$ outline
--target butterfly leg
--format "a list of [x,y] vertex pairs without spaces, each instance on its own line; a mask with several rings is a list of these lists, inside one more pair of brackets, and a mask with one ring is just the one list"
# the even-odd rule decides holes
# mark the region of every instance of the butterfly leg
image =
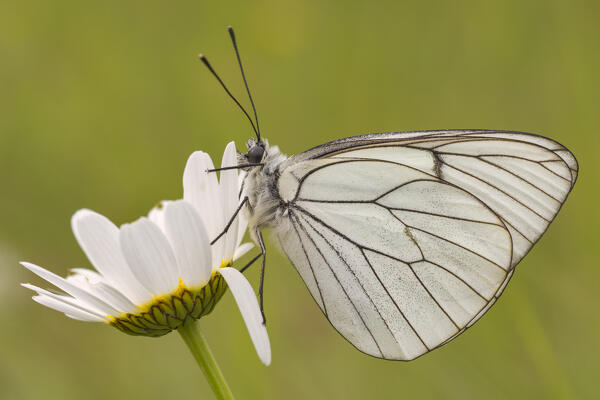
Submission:
[[262,315],[263,321],[263,325],[266,324],[266,320],[264,311],[263,302],[263,297],[264,278],[265,274],[266,256],[266,251],[263,239],[261,232],[258,229],[256,232],[256,237],[261,251],[262,259],[262,266],[260,279],[259,290],[260,310]]
[[248,268],[252,265],[253,265],[255,261],[263,255],[262,252],[258,254],[242,268],[239,271],[242,273]]
[[207,173],[223,171],[224,170],[241,169],[246,168],[259,166],[263,166],[265,164],[263,163],[249,163],[245,164],[241,164],[234,166],[224,167],[212,169],[207,169],[206,171]]
[[247,196],[241,201],[241,202],[236,210],[230,219],[221,233],[218,234],[216,238],[212,240],[210,244],[212,245],[218,241],[223,235],[227,233],[228,230],[243,207],[248,201],[249,200]]

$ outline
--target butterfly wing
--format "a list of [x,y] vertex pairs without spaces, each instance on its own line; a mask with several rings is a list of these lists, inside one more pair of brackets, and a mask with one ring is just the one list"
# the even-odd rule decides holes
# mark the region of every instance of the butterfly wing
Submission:
[[517,264],[545,231],[571,190],[577,175],[577,163],[570,152],[555,142],[539,136],[514,132],[484,131],[437,131],[365,135],[328,143],[291,158],[281,168],[278,183],[279,195],[289,206],[284,228],[276,231],[281,246],[302,277],[313,297],[334,327],[359,350],[376,357],[403,360],[413,359],[456,337],[481,317],[502,293]]

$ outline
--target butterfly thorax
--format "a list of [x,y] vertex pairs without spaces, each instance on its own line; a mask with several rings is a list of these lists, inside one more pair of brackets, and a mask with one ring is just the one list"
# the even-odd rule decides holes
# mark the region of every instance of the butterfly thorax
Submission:
[[[249,167],[244,178],[243,190],[244,195],[248,197],[248,202],[245,208],[245,214],[248,219],[250,232],[268,227],[273,227],[273,224],[285,210],[285,205],[279,195],[277,188],[277,183],[279,176],[279,169],[281,165],[288,157],[280,152],[277,146],[269,147],[268,142],[265,140],[259,144],[264,147],[264,154],[261,161],[261,166]],[[240,165],[248,163],[248,159],[247,155],[240,154],[238,161]],[[258,143],[251,139],[247,144],[249,152]]]

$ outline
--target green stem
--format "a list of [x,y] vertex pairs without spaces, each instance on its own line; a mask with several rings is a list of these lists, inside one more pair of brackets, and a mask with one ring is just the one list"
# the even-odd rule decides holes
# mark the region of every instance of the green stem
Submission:
[[190,350],[216,396],[220,400],[233,400],[233,395],[227,384],[223,375],[217,364],[215,359],[208,345],[204,336],[195,322],[191,321],[177,328],[177,330]]

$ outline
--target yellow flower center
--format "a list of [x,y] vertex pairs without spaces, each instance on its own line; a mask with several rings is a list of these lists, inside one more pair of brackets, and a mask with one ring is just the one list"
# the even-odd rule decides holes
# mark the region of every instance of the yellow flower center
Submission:
[[[205,315],[209,314],[225,292],[227,287],[225,280],[214,270],[208,284],[196,289],[187,288],[180,277],[178,288],[171,294],[155,297],[151,302],[139,307],[140,311],[136,313],[126,313],[117,317],[110,316],[110,324],[125,333],[132,335],[138,335],[156,337],[164,335],[178,328],[190,319],[198,319]],[[231,266],[231,261],[221,263],[220,268]]]

